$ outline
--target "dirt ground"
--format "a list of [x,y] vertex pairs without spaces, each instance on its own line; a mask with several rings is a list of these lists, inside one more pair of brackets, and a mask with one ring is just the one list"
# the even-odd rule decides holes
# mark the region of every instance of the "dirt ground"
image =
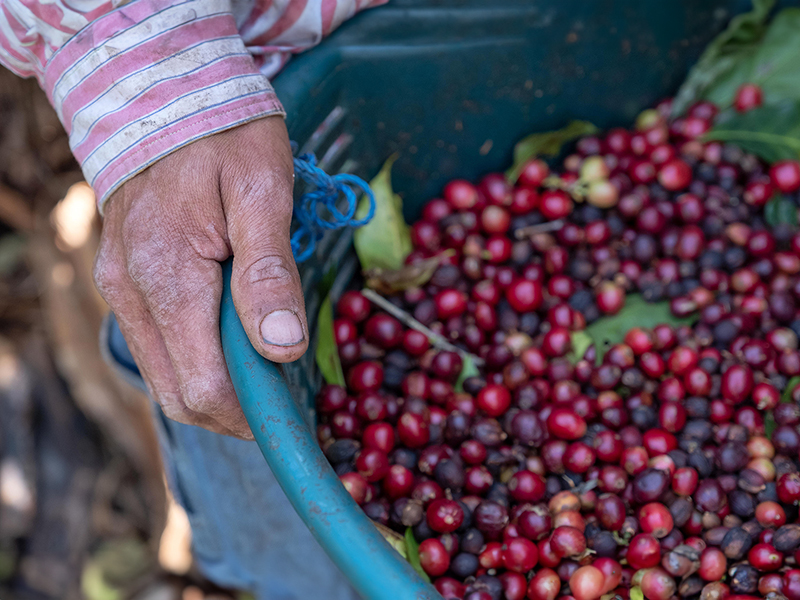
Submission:
[[190,600],[244,598],[248,595],[215,589],[191,566],[188,523],[180,508],[172,503],[164,486],[157,445],[150,420],[148,399],[114,378],[98,354],[98,331],[107,308],[91,282],[91,267],[101,228],[93,197],[69,151],[67,137],[37,83],[21,80],[0,68],[0,597],[4,600],[126,600]]

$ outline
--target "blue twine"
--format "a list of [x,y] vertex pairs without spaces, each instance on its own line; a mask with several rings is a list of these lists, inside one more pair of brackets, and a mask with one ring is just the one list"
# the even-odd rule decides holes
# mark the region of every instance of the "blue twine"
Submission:
[[[375,212],[375,200],[373,192],[365,181],[358,177],[348,174],[329,175],[316,166],[316,157],[311,152],[294,157],[295,175],[308,184],[311,189],[303,194],[294,207],[294,217],[297,227],[291,237],[291,248],[297,262],[303,262],[313,255],[318,241],[322,238],[326,231],[363,226],[371,220]],[[357,190],[363,191],[369,201],[369,209],[364,219],[354,219],[358,203]],[[346,201],[342,211],[339,207],[341,196]],[[298,152],[296,143],[292,142],[293,153]]]

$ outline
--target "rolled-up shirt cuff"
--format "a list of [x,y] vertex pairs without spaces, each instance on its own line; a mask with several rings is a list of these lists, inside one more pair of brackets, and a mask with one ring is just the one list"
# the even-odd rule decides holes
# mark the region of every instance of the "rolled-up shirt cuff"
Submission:
[[264,116],[285,114],[268,80],[257,69],[240,37],[227,0],[194,0],[182,1],[136,0],[97,19],[68,41],[51,59],[45,68],[44,87],[69,136],[71,148],[87,180],[94,188],[101,206],[120,185],[164,156],[193,141]]

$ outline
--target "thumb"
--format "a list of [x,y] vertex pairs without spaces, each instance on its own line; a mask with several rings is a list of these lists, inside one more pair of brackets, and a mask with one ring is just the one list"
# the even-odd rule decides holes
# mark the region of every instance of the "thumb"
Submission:
[[[290,245],[290,228],[292,211],[293,166],[285,128],[276,143],[269,143],[264,152],[256,152],[258,166],[251,158],[245,158],[221,177],[221,191],[226,212],[229,237],[233,253],[232,294],[237,311],[252,344],[263,356],[275,362],[290,362],[298,359],[307,350],[309,337],[301,283]],[[264,138],[261,133],[257,146],[264,147]]]

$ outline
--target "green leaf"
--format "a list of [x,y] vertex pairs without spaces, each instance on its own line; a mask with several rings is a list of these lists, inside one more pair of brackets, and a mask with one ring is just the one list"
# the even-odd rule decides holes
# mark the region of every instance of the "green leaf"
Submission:
[[471,354],[465,354],[463,357],[462,369],[455,384],[454,389],[457,392],[463,392],[463,384],[466,379],[470,377],[477,376],[480,374],[478,369],[473,360]]
[[786,386],[782,394],[781,399],[781,403],[792,403],[792,393],[797,386],[800,385],[800,376],[794,376],[788,381]]
[[99,567],[102,571],[104,579],[111,585],[124,587],[137,579],[152,566],[152,559],[148,547],[136,537],[125,537],[104,542],[97,550],[91,558],[91,562]]
[[81,590],[84,596],[89,600],[120,600],[122,597],[122,591],[108,584],[104,577],[103,572],[100,566],[90,561],[84,568],[81,575]]
[[773,416],[772,411],[770,411],[765,415],[764,422],[765,437],[771,438],[773,432],[776,426],[776,423]]
[[787,224],[793,227],[798,227],[798,211],[797,207],[793,201],[781,195],[774,195],[766,205],[764,212],[765,219],[768,225],[773,228],[780,224]]
[[800,8],[789,8],[778,13],[768,27],[765,22],[774,2],[767,0],[755,1],[753,10],[732,20],[729,28],[710,45],[692,70],[673,103],[673,115],[681,114],[691,102],[703,98],[721,106],[730,106],[739,87],[747,82],[761,86],[765,105],[741,115],[731,110],[723,112],[714,127],[703,139],[733,143],[769,162],[787,159],[797,159],[800,154],[800,59],[800,36],[795,35],[800,28]]
[[321,298],[329,294],[334,284],[337,272],[336,265],[332,265],[323,276],[317,286],[317,292]]
[[124,597],[124,590],[128,588],[152,567],[152,559],[148,547],[135,537],[116,539],[104,542],[86,563],[81,574],[81,588],[84,596],[89,600],[119,600]]
[[726,106],[731,104],[739,87],[746,83],[754,83],[761,87],[765,104],[773,104],[787,99],[800,100],[800,64],[797,60],[800,50],[800,40],[796,34],[800,23],[800,9],[790,8],[780,12],[774,17],[755,47],[746,51],[746,58],[739,62],[710,88],[704,97],[720,106]]
[[630,596],[630,600],[644,600],[644,596],[642,590],[639,586],[635,586],[631,588],[629,596]]
[[599,319],[587,327],[584,331],[594,344],[597,355],[597,365],[601,362],[603,356],[610,347],[623,341],[624,337],[630,329],[637,327],[646,328],[652,328],[659,324],[667,324],[675,326],[685,324],[690,324],[697,320],[697,316],[682,318],[675,317],[671,312],[668,301],[649,304],[638,294],[627,295],[625,306],[616,315],[604,317]]
[[[753,8],[750,12],[739,15],[733,18],[726,29],[709,44],[688,75],[673,101],[672,116],[682,115],[690,105],[700,99],[718,95],[729,89],[733,84],[731,74],[735,72],[750,72],[753,67],[746,64],[752,61],[758,44],[764,37],[766,30],[766,20],[776,0],[753,0]],[[727,95],[723,101],[724,105],[730,104],[734,97],[730,91],[726,91]],[[726,86],[721,84],[727,80]]]
[[570,354],[570,360],[574,363],[582,359],[589,348],[595,341],[583,330],[579,331],[576,331],[571,334],[571,340],[572,350]]
[[[412,245],[409,228],[404,219],[402,209],[402,198],[393,192],[391,181],[391,168],[397,156],[392,156],[386,162],[379,173],[370,183],[375,199],[375,213],[369,223],[355,230],[354,235],[354,245],[362,270],[377,269],[397,270],[403,267],[405,258],[412,252]],[[365,195],[361,200],[355,218],[362,219],[368,214],[369,200]]]
[[315,355],[317,364],[326,382],[330,384],[345,386],[345,379],[338,352],[338,348],[335,341],[333,325],[333,312],[332,301],[329,294],[322,303],[318,315],[318,341]]
[[598,128],[590,122],[576,120],[571,122],[566,126],[559,130],[532,134],[524,138],[515,145],[514,152],[514,162],[512,166],[506,173],[507,180],[512,183],[516,182],[525,163],[532,158],[546,156],[555,156],[559,154],[563,145],[579,136],[591,135],[597,132]]
[[408,561],[426,582],[430,583],[430,579],[421,566],[419,555],[419,545],[415,539],[411,528],[407,528],[405,534],[406,556]]
[[[797,386],[800,385],[800,376],[797,376],[790,378],[781,395],[781,403],[792,403],[792,393]],[[776,426],[776,424],[772,411],[769,411],[765,416],[764,421],[765,436],[770,439]]]
[[631,539],[623,537],[618,531],[612,531],[612,536],[618,545],[624,546],[628,546]]
[[797,159],[800,154],[800,93],[797,100],[786,100],[774,105],[765,105],[742,114],[731,112],[720,117],[716,125],[704,136],[704,140],[715,140],[733,143],[771,163],[786,159]]
[[407,551],[406,542],[403,536],[388,527],[377,522],[373,522],[373,524],[392,547],[405,559],[407,559]]

